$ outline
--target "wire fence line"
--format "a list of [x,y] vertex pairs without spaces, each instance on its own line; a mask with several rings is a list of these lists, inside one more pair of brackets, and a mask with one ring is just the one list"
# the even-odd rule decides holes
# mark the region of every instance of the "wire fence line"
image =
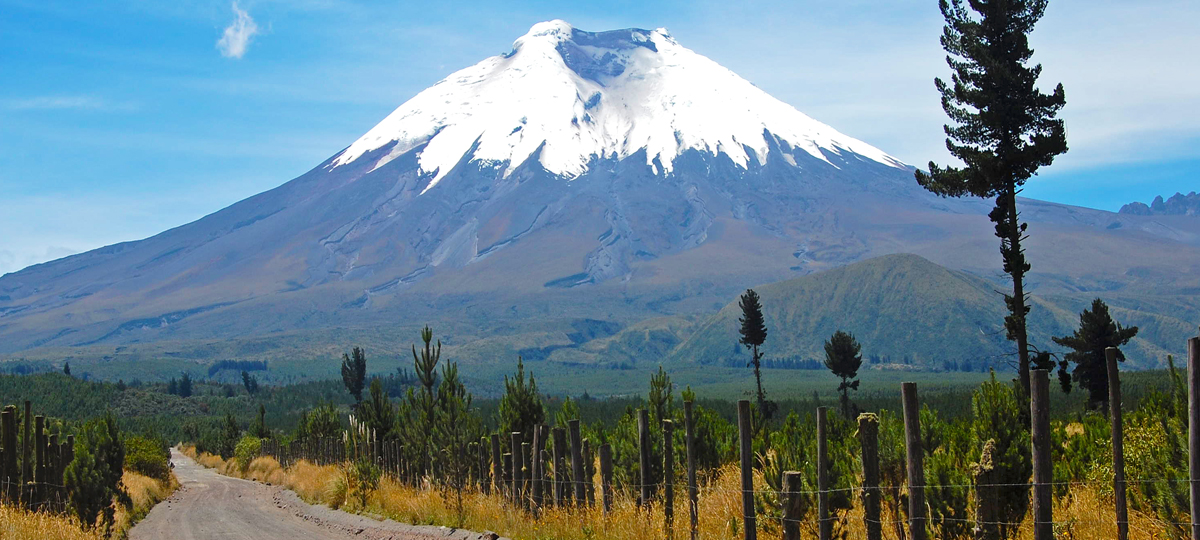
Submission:
[[[646,427],[639,424],[637,467],[614,479],[611,447],[601,444],[599,461],[593,448],[581,452],[576,431],[568,447],[560,437],[545,438],[546,426],[539,426],[533,435],[507,434],[473,444],[465,459],[471,489],[499,495],[511,507],[536,514],[543,506],[573,508],[602,506],[606,514],[616,498],[664,513],[664,529],[688,522],[695,528],[692,492],[697,499],[723,497],[752,511],[740,513],[747,530],[761,523],[770,527],[817,526],[824,540],[830,523],[855,521],[869,528],[892,527],[898,531],[954,525],[971,530],[1033,528],[1035,540],[1051,540],[1054,531],[1090,526],[1114,529],[1117,540],[1127,539],[1129,529],[1157,528],[1161,531],[1195,529],[1189,509],[1175,514],[1183,519],[1169,519],[1138,511],[1131,522],[1124,496],[1127,488],[1145,486],[1161,492],[1200,487],[1200,478],[1124,478],[1115,461],[1108,478],[1090,480],[1052,480],[1038,469],[1053,471],[1048,436],[1031,436],[1034,477],[1028,482],[1000,482],[970,473],[971,482],[939,483],[908,482],[866,485],[865,476],[850,474],[849,481],[858,485],[832,485],[823,478],[808,478],[799,490],[780,482],[766,489],[761,485],[762,465],[743,454],[750,448],[749,401],[739,401],[738,440],[741,444],[741,487],[712,479],[692,485],[681,478],[698,476],[688,459],[679,459],[668,441],[662,449],[647,444]],[[447,485],[447,472],[430,467],[429,458],[413,460],[403,441],[366,441],[366,452],[390,478],[418,489]],[[286,466],[302,459],[324,464],[344,462],[348,454],[341,440],[324,440],[265,448]],[[1024,493],[1029,499],[1020,516],[1000,518],[995,512],[986,512],[982,492]],[[904,407],[905,449],[922,448],[920,440],[911,437],[920,427],[914,384],[905,382],[905,392],[912,391],[913,400]],[[1048,433],[1048,394],[1039,395],[1035,385],[1029,429]],[[1090,507],[1073,509],[1064,503],[1062,492],[1072,493],[1086,489],[1091,495]],[[676,481],[646,481],[637,474],[651,464],[659,476],[670,470]],[[904,470],[923,471],[924,451],[908,451]],[[955,506],[936,506],[930,497],[956,497]],[[1035,370],[1035,378],[1046,389],[1047,371]],[[924,495],[925,505],[907,504],[914,495]],[[554,451],[528,444],[531,440],[538,444],[554,443]],[[832,498],[841,498],[838,509],[831,506]],[[818,426],[826,409],[818,408]],[[855,456],[865,467],[864,454]],[[829,457],[818,457],[829,467]],[[826,437],[819,427],[817,438]],[[1193,386],[1200,388],[1200,375]],[[869,496],[876,503],[866,505]]]

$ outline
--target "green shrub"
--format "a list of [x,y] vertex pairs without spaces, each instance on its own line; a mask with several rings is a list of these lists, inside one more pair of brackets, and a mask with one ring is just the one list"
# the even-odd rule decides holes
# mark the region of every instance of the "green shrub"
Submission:
[[124,468],[152,478],[163,480],[167,479],[170,473],[169,458],[169,451],[164,443],[141,436],[133,436],[125,440],[126,451],[124,464]]
[[262,439],[249,435],[244,435],[238,442],[235,448],[234,455],[243,474],[246,472],[251,462],[260,455],[262,448]]

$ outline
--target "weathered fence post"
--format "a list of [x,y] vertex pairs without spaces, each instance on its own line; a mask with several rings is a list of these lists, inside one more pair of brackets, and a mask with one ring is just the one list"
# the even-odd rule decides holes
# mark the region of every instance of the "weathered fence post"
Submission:
[[1113,470],[1114,474],[1113,485],[1118,536],[1118,540],[1128,540],[1128,520],[1123,448],[1122,404],[1117,354],[1118,350],[1112,346],[1105,349],[1108,375],[1110,416],[1111,420],[1111,438],[1113,454]]
[[510,503],[515,503],[516,499],[516,486],[514,482],[514,472],[513,468],[514,462],[514,455],[511,451],[503,454],[504,466],[504,475],[505,495],[508,499]]
[[28,400],[24,400],[24,414],[22,418],[24,433],[24,437],[22,443],[22,466],[21,481],[22,485],[33,481],[32,457],[31,452],[33,443],[32,438],[32,419],[31,402]]
[[1035,540],[1053,540],[1052,501],[1052,465],[1050,453],[1051,444],[1049,420],[1049,382],[1047,370],[1033,370],[1031,385],[1031,435],[1034,493],[1032,504],[1033,527]]
[[46,471],[45,467],[46,463],[46,443],[44,431],[45,423],[45,417],[41,415],[34,416],[34,428],[35,458],[34,481],[40,484],[46,482]]
[[665,534],[668,540],[673,539],[674,495],[674,462],[673,435],[673,420],[662,420],[663,438],[663,470]]
[[595,470],[595,456],[591,445],[589,439],[583,438],[583,445],[584,470],[587,506],[592,509],[595,505],[595,484],[594,480]]
[[58,441],[59,434],[51,434],[48,438],[46,465],[47,469],[47,482],[58,485],[62,485],[61,470],[60,459],[61,461],[60,448]]
[[1189,464],[1190,474],[1190,494],[1191,536],[1192,540],[1200,540],[1200,338],[1194,337],[1187,341],[1188,363]]
[[994,461],[995,441],[990,439],[984,443],[979,463],[973,465],[972,470],[976,491],[976,505],[978,512],[976,522],[977,526],[974,538],[978,540],[1000,540],[1000,532],[998,520],[998,487],[996,486]]
[[529,442],[521,442],[521,453],[524,469],[521,478],[521,505],[528,511],[531,506],[531,500],[533,469],[531,451],[533,445]]
[[651,495],[650,486],[651,481],[650,472],[650,444],[649,421],[648,411],[640,408],[638,412],[639,454],[640,492],[640,505],[644,508],[649,508]]
[[612,480],[612,456],[611,447],[608,443],[600,445],[600,464],[602,503],[605,516],[610,514],[613,501]]
[[556,427],[552,429],[552,434],[554,446],[553,450],[554,472],[554,502],[555,506],[562,507],[566,502],[566,485],[567,477],[565,467],[566,436],[564,428]]
[[910,536],[913,540],[926,540],[926,509],[924,489],[923,449],[921,439],[917,390],[916,384],[912,382],[902,382],[903,411],[905,430],[907,462],[907,471],[909,490],[909,514]]
[[582,443],[580,429],[580,421],[577,419],[573,419],[568,422],[571,449],[572,469],[572,477],[574,488],[574,504],[578,506],[582,506],[586,504],[586,492],[584,482],[584,467],[582,455]]
[[531,455],[532,459],[531,468],[531,476],[532,508],[535,514],[543,507],[543,462],[541,448],[544,443],[544,436],[540,425],[533,427],[533,445],[531,449]]
[[4,481],[14,485],[18,482],[17,441],[17,434],[16,419],[17,411],[16,406],[10,406],[5,407],[1,416],[3,429],[2,443],[4,448],[4,456],[3,463],[0,467]]
[[500,446],[499,435],[493,433],[490,437],[490,444],[493,458],[492,462],[493,476],[492,474],[493,491],[498,495],[503,495],[503,463]]
[[[490,494],[490,485],[488,455],[487,438],[481,438],[477,445],[478,449],[478,456],[480,476],[480,491],[485,496]],[[401,460],[398,453],[397,459],[399,463]],[[399,454],[399,445],[397,451]]]
[[47,483],[45,466],[46,452],[46,443],[44,433],[44,416],[38,415],[34,417],[34,432],[35,456],[34,479],[35,483],[34,490],[34,500],[35,504],[40,504],[44,502],[45,498],[45,487],[43,484]]
[[740,451],[741,482],[745,540],[756,540],[756,525],[752,469],[753,458],[752,453],[752,431],[750,401],[741,399],[738,403],[738,423],[739,429]]
[[831,540],[832,532],[832,523],[830,519],[829,502],[829,476],[828,472],[829,466],[827,443],[827,407],[817,407],[816,429],[817,433],[817,463],[819,540]]
[[863,480],[862,489],[862,499],[864,511],[864,522],[867,540],[882,540],[882,525],[880,517],[881,509],[881,494],[879,490],[878,433],[879,427],[878,417],[874,414],[863,413],[858,416],[858,435],[860,442]]
[[698,487],[696,479],[696,468],[694,448],[693,401],[684,401],[685,427],[685,442],[687,461],[688,502],[690,523],[690,540],[697,540],[698,532]]
[[522,470],[524,461],[522,457],[522,443],[523,435],[519,432],[512,432],[510,435],[510,451],[512,455],[512,481],[511,502],[515,505],[520,505],[522,498]]
[[800,540],[800,521],[802,517],[802,501],[801,497],[802,485],[802,473],[794,471],[783,472],[782,480],[784,493],[783,518],[783,540]]

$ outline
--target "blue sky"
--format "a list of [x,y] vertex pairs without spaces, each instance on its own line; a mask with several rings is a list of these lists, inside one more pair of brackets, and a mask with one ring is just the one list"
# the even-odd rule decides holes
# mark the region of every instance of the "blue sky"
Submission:
[[[504,51],[536,22],[560,17],[585,30],[667,27],[680,43],[719,62],[801,111],[914,164],[947,160],[941,130],[944,120],[931,79],[948,75],[938,43],[941,23],[936,0],[575,2],[345,2],[337,0],[106,1],[0,0],[0,233],[0,273],[115,242],[143,238],[193,220],[293,178],[342,149],[410,97],[454,71]],[[1111,210],[1131,201],[1195,190],[1200,169],[1200,41],[1193,24],[1200,19],[1200,2],[1188,1],[1053,0],[1034,36],[1035,60],[1044,64],[1043,83],[1064,83],[1070,152],[1028,185],[1027,196]]]

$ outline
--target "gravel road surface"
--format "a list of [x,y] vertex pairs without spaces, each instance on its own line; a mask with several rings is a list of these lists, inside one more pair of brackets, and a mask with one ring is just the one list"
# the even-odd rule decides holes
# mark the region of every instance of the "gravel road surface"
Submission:
[[388,520],[380,521],[305,503],[293,492],[282,488],[224,476],[202,466],[172,448],[172,459],[181,487],[175,494],[152,509],[148,516],[131,530],[130,540],[327,540],[353,538],[367,540],[483,540],[496,539],[494,535],[440,527],[407,525]]

